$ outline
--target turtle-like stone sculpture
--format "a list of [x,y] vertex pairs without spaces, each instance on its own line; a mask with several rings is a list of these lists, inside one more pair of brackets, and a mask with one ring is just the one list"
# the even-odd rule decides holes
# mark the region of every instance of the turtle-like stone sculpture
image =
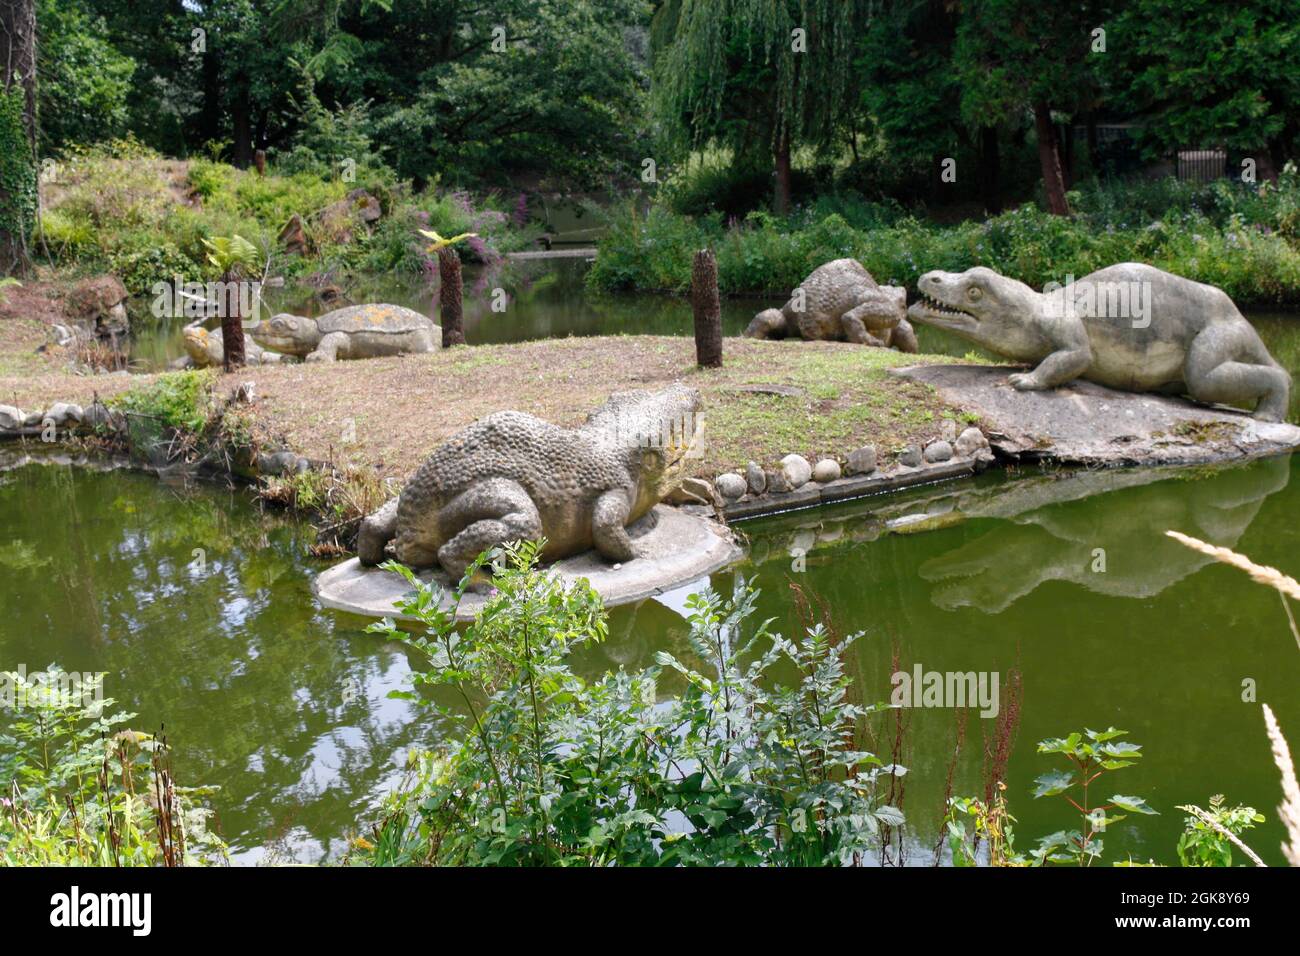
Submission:
[[442,330],[428,318],[410,309],[390,304],[366,304],[346,307],[329,312],[315,319],[282,313],[251,328],[252,339],[265,349],[303,357],[309,362],[367,358],[397,354],[432,352],[440,340]]
[[1267,421],[1280,421],[1288,411],[1291,376],[1271,355],[1253,327],[1222,290],[1139,263],[1121,263],[1098,271],[1062,287],[1042,293],[982,266],[961,273],[927,272],[917,282],[923,298],[908,313],[915,321],[948,330],[1005,357],[1036,365],[1031,371],[1011,373],[1008,383],[1017,390],[1047,390],[1078,378],[1126,391],[1183,394],[1207,403],[1255,404],[1254,417]]
[[757,313],[743,334],[752,338],[784,338],[797,336],[807,340],[845,341],[882,347],[891,347],[904,352],[917,352],[917,342],[914,332],[906,317],[906,290],[900,287],[878,285],[869,272],[855,259],[843,258],[820,265],[794,290],[786,304],[779,309],[770,308]]
[[357,543],[361,564],[380,564],[390,540],[397,560],[417,569],[438,564],[456,580],[480,553],[509,541],[545,539],[543,560],[555,560],[595,548],[605,559],[621,563],[637,556],[625,527],[640,519],[680,483],[688,454],[700,439],[703,423],[699,392],[682,384],[657,391],[640,390],[615,393],[578,428],[563,428],[516,410],[494,413],[460,431],[432,453],[397,498],[363,521]]
[[[199,324],[186,326],[183,332],[185,350],[193,366],[198,368],[222,366],[224,360],[224,342],[222,329],[208,330]],[[283,354],[263,349],[253,341],[249,335],[244,334],[245,352],[245,364],[250,365],[274,364],[289,361],[290,357]]]

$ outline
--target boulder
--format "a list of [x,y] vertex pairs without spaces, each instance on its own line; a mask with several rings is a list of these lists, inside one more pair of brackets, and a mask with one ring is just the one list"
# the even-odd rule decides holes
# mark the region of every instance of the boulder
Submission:
[[285,450],[274,452],[264,452],[258,455],[257,465],[259,473],[268,476],[275,476],[291,474],[298,470],[299,458],[295,453]]
[[877,467],[877,452],[873,446],[864,446],[851,452],[847,459],[847,474],[852,475],[862,475],[869,474],[875,471]]
[[84,408],[81,420],[82,424],[90,428],[106,427],[111,425],[113,420],[111,411],[101,403],[97,402]]
[[379,200],[365,190],[359,188],[348,193],[347,198],[352,204],[354,211],[362,221],[369,224],[378,221],[382,216],[382,208]]
[[751,461],[746,465],[745,476],[749,492],[755,495],[762,495],[767,489],[767,475],[756,462]]
[[905,466],[914,468],[920,466],[922,462],[922,452],[919,446],[912,444],[905,448],[899,457],[899,463]]
[[797,454],[789,454],[781,459],[780,470],[791,489],[796,489],[807,483],[812,476],[812,469],[810,463],[803,457]]
[[125,304],[129,294],[122,282],[113,275],[101,275],[82,280],[73,287],[67,298],[68,312],[86,328],[103,339],[129,332],[129,320]]
[[988,441],[980,429],[972,426],[962,431],[955,442],[955,452],[957,456],[965,458],[973,457],[989,447]]
[[278,239],[288,254],[295,255],[304,255],[308,252],[309,244],[301,216],[294,213],[279,233]]
[[732,473],[725,473],[717,476],[714,481],[714,486],[723,498],[729,500],[736,500],[744,496],[748,487],[746,480],[738,474]]
[[0,430],[9,431],[16,431],[23,427],[26,416],[23,411],[13,406],[7,405],[0,405]]
[[931,463],[937,463],[950,460],[953,456],[953,447],[947,440],[940,440],[932,443],[927,446],[924,451],[923,456],[924,461]]
[[840,464],[834,459],[825,458],[818,461],[812,470],[812,479],[819,483],[827,483],[840,479],[842,472]]
[[783,470],[779,468],[765,473],[766,487],[769,493],[785,493],[791,491],[792,487]]
[[672,504],[697,504],[714,505],[714,492],[712,484],[706,480],[692,477],[688,477],[682,480],[681,484],[667,496],[666,500]]

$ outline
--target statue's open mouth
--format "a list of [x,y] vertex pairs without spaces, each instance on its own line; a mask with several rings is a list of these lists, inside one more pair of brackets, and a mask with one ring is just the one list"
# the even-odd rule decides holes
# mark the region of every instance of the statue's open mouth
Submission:
[[908,309],[909,318],[923,324],[956,329],[973,329],[978,322],[978,317],[959,308],[940,301],[921,290],[920,299]]

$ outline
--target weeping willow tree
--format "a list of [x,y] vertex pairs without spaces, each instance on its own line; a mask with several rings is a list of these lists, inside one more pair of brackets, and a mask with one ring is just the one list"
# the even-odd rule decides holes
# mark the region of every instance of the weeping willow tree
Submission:
[[857,40],[871,17],[872,0],[667,0],[655,13],[651,37],[655,58],[653,100],[672,147],[690,149],[716,144],[730,148],[739,162],[769,160],[775,173],[774,208],[779,215],[790,211],[792,150],[804,145],[829,146],[860,101],[853,63]]

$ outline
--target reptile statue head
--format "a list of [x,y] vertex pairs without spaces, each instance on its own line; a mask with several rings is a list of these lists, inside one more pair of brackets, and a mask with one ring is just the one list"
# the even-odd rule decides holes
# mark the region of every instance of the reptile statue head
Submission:
[[267,320],[260,322],[249,330],[254,341],[263,348],[277,352],[305,357],[315,350],[324,335],[315,319],[284,313],[280,313]]
[[1029,360],[1041,354],[1042,337],[1032,319],[1041,309],[1042,295],[1023,283],[1003,276],[986,267],[975,267],[962,273],[931,271],[921,276],[917,284],[922,298],[908,309],[908,316],[912,321],[950,331],[970,341],[1009,357]]
[[658,391],[636,390],[614,393],[605,404],[589,415],[583,429],[604,444],[614,446],[628,459],[631,473],[638,476],[638,501],[633,511],[642,513],[671,493],[684,478],[688,460],[699,455],[703,444],[704,418],[701,399],[697,390],[680,383]]

